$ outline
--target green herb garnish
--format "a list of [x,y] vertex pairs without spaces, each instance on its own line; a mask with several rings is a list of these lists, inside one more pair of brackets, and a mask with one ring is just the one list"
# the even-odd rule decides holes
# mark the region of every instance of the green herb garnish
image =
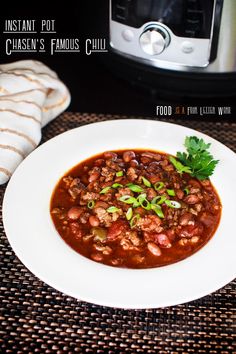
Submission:
[[200,139],[195,136],[189,136],[191,137],[186,137],[184,146],[186,147],[187,152],[177,152],[177,159],[171,156],[170,161],[181,175],[183,172],[188,173],[192,176],[200,180],[203,180],[208,178],[212,175],[219,160],[214,160],[213,156],[208,151],[211,145],[210,143],[206,144],[203,139]]
[[192,172],[191,168],[187,166],[184,166],[182,163],[172,156],[170,156],[169,159],[170,161],[174,166],[179,174],[187,173],[191,174]]

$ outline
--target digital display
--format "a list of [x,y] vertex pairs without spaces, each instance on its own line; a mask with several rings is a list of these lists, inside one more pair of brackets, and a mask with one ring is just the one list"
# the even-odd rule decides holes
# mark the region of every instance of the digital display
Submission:
[[127,25],[132,27],[139,28],[144,24],[151,21],[160,22],[168,26],[172,30],[175,35],[183,37],[202,38],[210,38],[214,5],[214,0],[136,0],[112,0],[112,18],[113,20]]

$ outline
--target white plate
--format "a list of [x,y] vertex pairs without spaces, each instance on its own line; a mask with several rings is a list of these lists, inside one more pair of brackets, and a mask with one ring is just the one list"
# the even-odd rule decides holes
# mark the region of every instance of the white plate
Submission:
[[[236,274],[236,258],[235,254],[236,238],[235,232],[236,204],[236,176],[235,172],[236,156],[233,152],[222,144],[207,136],[196,131],[177,125],[146,120],[135,120],[131,119],[102,122],[89,125],[71,130],[52,139],[38,148],[23,161],[10,180],[5,195],[3,205],[3,218],[5,230],[10,243],[16,254],[25,265],[38,277],[54,288],[76,298],[101,305],[126,308],[153,308],[174,305],[194,300],[217,290],[235,278]],[[54,228],[49,212],[50,198],[56,184],[62,175],[79,162],[102,151],[129,148],[143,148],[160,150],[172,154],[184,149],[183,145],[185,136],[195,135],[212,144],[211,151],[214,157],[220,160],[212,180],[220,196],[223,207],[221,222],[214,237],[199,251],[190,257],[175,264],[158,268],[138,270],[115,268],[94,262],[78,254],[65,243]]]

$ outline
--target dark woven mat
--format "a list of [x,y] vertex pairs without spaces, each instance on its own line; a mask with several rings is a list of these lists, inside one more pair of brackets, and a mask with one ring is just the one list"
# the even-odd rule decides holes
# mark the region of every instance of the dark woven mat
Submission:
[[[236,353],[236,293],[235,280],[217,292],[198,300],[187,304],[162,309],[144,310],[123,310],[103,307],[78,301],[59,292],[48,286],[29,272],[15,256],[5,236],[2,224],[0,224],[0,237],[1,241],[0,254],[0,353],[114,353],[156,353],[165,354],[192,353],[231,354]],[[176,120],[175,123],[191,127],[208,134],[217,139],[236,151],[236,123],[219,122],[215,123],[206,123],[199,119],[198,121]],[[44,131],[43,141],[69,129],[92,122],[127,117],[65,113],[46,127]],[[0,195],[1,201],[4,193],[4,188],[0,188]]]

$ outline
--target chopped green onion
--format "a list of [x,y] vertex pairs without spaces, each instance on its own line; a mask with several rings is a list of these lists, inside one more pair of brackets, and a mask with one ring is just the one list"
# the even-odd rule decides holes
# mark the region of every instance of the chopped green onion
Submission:
[[140,204],[140,203],[137,199],[133,204],[134,209],[135,208],[141,205]]
[[149,201],[145,198],[145,199],[140,202],[140,206],[141,205],[143,209],[147,210],[151,210],[151,205]]
[[178,209],[181,208],[181,204],[179,202],[171,200],[166,200],[165,203],[166,205],[172,208]]
[[176,195],[174,190],[172,189],[167,189],[167,192],[169,196],[175,196]]
[[125,195],[121,196],[118,200],[128,204],[132,204],[137,202],[137,199],[129,195]]
[[114,183],[112,186],[112,188],[116,188],[123,187],[123,185],[118,183]]
[[104,188],[100,191],[100,194],[105,194],[112,188],[109,186]]
[[164,218],[164,214],[160,205],[154,204],[151,205],[152,210],[154,210],[154,211],[160,218]]
[[154,189],[157,191],[161,190],[164,186],[164,183],[162,182],[156,182],[154,186]]
[[190,192],[191,191],[187,188],[185,188],[184,191],[187,196]]
[[146,193],[142,193],[141,195],[140,193],[137,199],[140,204],[143,200],[145,200],[147,196],[147,194]]
[[167,198],[165,197],[167,196],[162,195],[164,196],[158,196],[154,198],[151,202],[151,204],[159,204],[159,205],[164,203]]
[[109,213],[114,213],[120,210],[120,209],[114,206],[112,206],[107,209],[105,210]]
[[144,177],[143,176],[141,177],[144,185],[148,187],[151,187],[151,182]]
[[133,211],[131,207],[127,210],[126,214],[126,218],[127,220],[131,220],[131,219],[133,215]]
[[92,200],[87,203],[87,207],[90,209],[93,209],[95,205],[95,201],[93,200]]
[[143,192],[143,190],[141,186],[133,184],[132,184],[128,186],[129,189],[134,192],[141,193]]
[[130,221],[130,225],[131,229],[135,227],[136,226],[139,219],[140,219],[140,215],[138,214],[137,214],[134,216],[133,217]]
[[119,171],[116,173],[116,177],[122,177],[123,175],[123,171]]

